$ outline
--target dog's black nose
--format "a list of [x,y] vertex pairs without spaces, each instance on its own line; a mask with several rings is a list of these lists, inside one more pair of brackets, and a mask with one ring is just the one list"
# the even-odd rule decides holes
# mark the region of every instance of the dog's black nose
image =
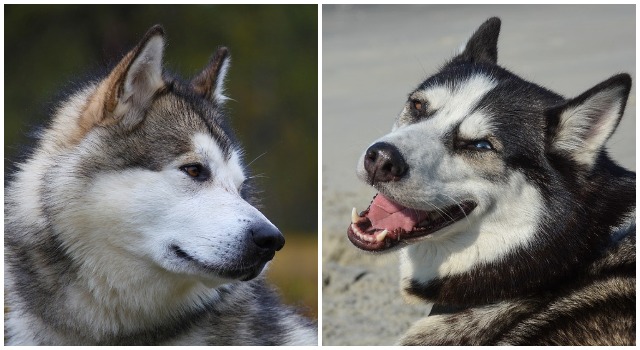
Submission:
[[402,155],[396,147],[388,143],[382,142],[378,142],[369,147],[364,158],[364,167],[367,172],[369,181],[372,185],[378,182],[398,181],[406,174],[408,167]]
[[262,225],[257,225],[251,228],[252,239],[257,246],[263,249],[274,251],[278,251],[284,246],[285,242],[284,236],[281,233],[275,226],[268,224],[260,224]]

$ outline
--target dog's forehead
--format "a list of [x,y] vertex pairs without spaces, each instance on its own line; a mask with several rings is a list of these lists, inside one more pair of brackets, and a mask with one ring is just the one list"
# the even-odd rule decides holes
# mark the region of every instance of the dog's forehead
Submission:
[[238,149],[234,148],[224,149],[220,146],[219,142],[209,132],[197,132],[190,135],[191,145],[191,149],[190,151],[200,156],[204,160],[214,164],[237,163],[239,166],[240,155],[242,152]]
[[[495,132],[495,125],[513,125],[518,127],[540,129],[544,122],[544,111],[563,101],[563,97],[536,84],[524,80],[516,75],[498,66],[461,65],[452,67],[445,67],[438,73],[428,78],[415,90],[409,95],[409,99],[417,99],[425,102],[433,115],[429,126],[444,130],[458,128],[463,135],[471,138],[482,137]],[[402,113],[397,122],[403,122]]]
[[158,102],[165,107],[165,114],[164,119],[170,129],[180,131],[183,142],[184,152],[195,162],[203,162],[210,167],[218,182],[230,181],[237,188],[245,178],[245,169],[242,158],[243,152],[228,125],[224,110],[217,105],[196,96],[177,94],[168,95],[164,102]]
[[[427,85],[424,84],[409,95],[409,99],[421,101],[426,104],[425,108],[434,115],[427,118],[431,127],[435,127],[439,129],[449,129],[455,125],[458,125],[477,111],[479,103],[483,100],[485,96],[497,86],[498,82],[492,76],[481,74],[474,74],[457,81],[449,80],[434,81]],[[402,123],[402,116],[398,121]]]
[[487,93],[496,87],[498,83],[496,79],[490,75],[480,74],[476,74],[456,80],[450,80],[440,81],[427,85],[423,85],[411,94],[412,98],[424,99],[429,104],[429,108],[436,110],[443,108],[450,108],[454,105],[469,110],[475,106]]
[[223,109],[207,101],[193,96],[169,93],[162,97],[157,99],[152,106],[148,125],[161,135],[180,138],[187,142],[191,142],[189,135],[200,134],[207,134],[217,145],[221,151],[224,158],[228,160],[236,143],[232,130],[229,126]]
[[[139,166],[153,170],[160,170],[168,166],[172,166],[177,159],[181,159],[188,154],[193,155],[191,160],[195,162],[204,161],[202,157],[196,156],[195,135],[205,135],[198,139],[207,139],[207,149],[211,150],[215,148],[215,152],[210,151],[205,153],[228,163],[233,158],[241,167],[242,150],[227,122],[223,112],[211,104],[186,98],[170,92],[157,97],[149,107],[143,120],[132,132],[122,132],[115,128],[111,129],[105,129],[105,133],[96,134],[95,137],[102,137],[91,141],[104,144],[101,150],[110,154],[112,158],[95,157],[91,160],[93,167],[106,168],[125,168],[131,166]],[[114,158],[119,161],[107,161]]]

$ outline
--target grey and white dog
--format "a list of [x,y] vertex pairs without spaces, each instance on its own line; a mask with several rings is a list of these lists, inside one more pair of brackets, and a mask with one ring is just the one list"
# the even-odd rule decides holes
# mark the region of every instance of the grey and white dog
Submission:
[[621,120],[632,84],[629,74],[615,75],[574,98],[569,99],[519,77],[497,65],[497,44],[501,21],[493,17],[480,26],[459,54],[411,92],[390,133],[372,143],[359,160],[357,176],[379,191],[367,210],[359,214],[354,209],[347,237],[362,250],[378,252],[400,249],[402,293],[411,300],[435,304],[431,315],[415,323],[399,342],[408,345],[500,344],[611,345],[635,345],[635,174],[614,163],[603,147]]
[[32,154],[19,168],[5,190],[5,288],[8,310],[5,321],[6,344],[77,345],[173,344],[196,345],[317,345],[317,326],[280,303],[276,292],[267,286],[260,272],[285,243],[281,232],[251,204],[251,188],[241,149],[227,125],[224,108],[224,81],[229,65],[229,50],[220,47],[208,65],[194,78],[185,82],[163,70],[164,31],[155,25],[105,78],[87,84],[60,104]]

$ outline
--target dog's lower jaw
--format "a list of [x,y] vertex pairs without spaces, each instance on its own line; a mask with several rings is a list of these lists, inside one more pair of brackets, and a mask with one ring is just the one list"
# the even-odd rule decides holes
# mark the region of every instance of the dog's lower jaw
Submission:
[[252,256],[245,257],[246,260],[250,260],[251,264],[242,261],[232,264],[225,264],[221,266],[218,264],[214,264],[192,255],[182,249],[177,244],[172,244],[169,248],[171,255],[168,266],[164,261],[160,264],[164,266],[170,271],[174,271],[179,274],[184,267],[187,273],[192,273],[195,275],[202,276],[203,280],[212,281],[209,283],[227,283],[235,280],[244,281],[252,280],[262,273],[266,266],[275,256],[275,251],[266,250],[259,250],[251,254]]

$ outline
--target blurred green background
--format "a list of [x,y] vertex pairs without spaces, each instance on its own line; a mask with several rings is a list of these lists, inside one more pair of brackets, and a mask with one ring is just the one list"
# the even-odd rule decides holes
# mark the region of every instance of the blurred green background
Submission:
[[219,45],[225,45],[231,49],[232,62],[227,81],[227,95],[233,99],[228,104],[232,125],[246,150],[246,160],[254,174],[260,174],[258,186],[262,193],[262,211],[285,235],[287,242],[283,250],[276,255],[268,275],[279,287],[287,302],[303,307],[311,317],[317,317],[317,205],[318,65],[318,5],[9,5],[4,5],[5,93],[4,97],[5,177],[22,151],[22,145],[34,142],[25,136],[48,120],[48,110],[64,90],[114,64],[130,49],[153,24],[162,24],[167,36],[165,63],[167,69],[186,78],[193,76],[203,67]]

